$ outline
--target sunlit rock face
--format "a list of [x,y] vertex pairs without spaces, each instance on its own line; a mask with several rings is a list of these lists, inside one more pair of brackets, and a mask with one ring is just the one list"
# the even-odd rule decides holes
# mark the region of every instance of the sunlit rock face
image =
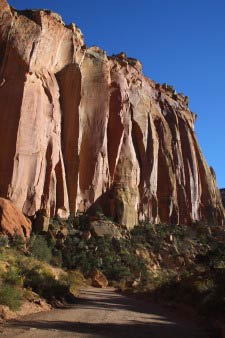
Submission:
[[13,237],[17,235],[25,239],[30,237],[30,235],[32,227],[31,221],[24,216],[21,212],[13,203],[6,199],[2,198],[0,198],[0,235],[6,235],[12,238]]
[[213,224],[224,224],[224,211],[213,171],[208,166],[199,147],[194,130],[195,115],[188,108],[188,98],[181,94],[177,94],[169,85],[160,85],[144,76],[140,62],[127,56],[123,53],[110,57],[103,51],[96,47],[86,48],[81,31],[73,24],[66,26],[59,15],[46,10],[16,11],[8,6],[5,0],[0,1],[0,135],[1,140],[0,155],[0,196],[7,197],[17,205],[26,215],[31,216],[41,209],[45,210],[48,215],[66,217],[71,213],[102,208],[105,214],[129,228],[133,227],[140,220],[148,220],[155,223],[191,224],[196,221]]

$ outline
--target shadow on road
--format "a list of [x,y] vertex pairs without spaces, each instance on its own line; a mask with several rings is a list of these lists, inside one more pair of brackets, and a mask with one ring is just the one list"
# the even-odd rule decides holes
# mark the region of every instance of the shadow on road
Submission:
[[[54,310],[51,317],[45,316],[42,314],[29,316],[21,320],[11,322],[9,327],[22,329],[35,328],[41,330],[55,330],[62,331],[62,337],[64,332],[69,332],[75,334],[82,334],[82,338],[90,335],[94,337],[121,338],[141,338],[145,337],[158,338],[205,338],[210,337],[200,329],[195,327],[193,323],[176,317],[173,313],[155,304],[150,304],[146,301],[130,297],[125,297],[112,291],[108,290],[95,291],[94,289],[90,289],[81,291],[81,296],[77,300],[76,304],[63,309]],[[114,319],[108,322],[101,321],[101,313],[106,313]],[[73,310],[79,311],[79,314],[84,312],[84,316],[81,317],[80,321],[76,321],[76,315],[73,314]],[[68,316],[65,316],[65,311],[68,311]],[[68,310],[72,310],[71,315]],[[97,321],[93,320],[96,316]],[[90,319],[88,316],[94,317]]]
[[[164,337],[169,338],[187,338],[193,338],[189,335],[182,334],[179,328],[176,324],[164,324],[162,323],[158,324],[154,323],[138,322],[132,321],[128,324],[108,324],[100,323],[102,324],[84,323],[77,323],[62,321],[52,322],[42,321],[37,321],[29,322],[24,321],[22,322],[12,324],[17,327],[24,328],[31,328],[29,327],[45,330],[59,330],[63,332],[70,332],[74,333],[90,334],[95,335],[99,337],[112,338],[118,337],[121,338],[125,337],[128,338],[134,337],[143,338],[141,337],[162,338]],[[169,331],[171,331],[171,335],[168,335],[168,325],[170,326]]]

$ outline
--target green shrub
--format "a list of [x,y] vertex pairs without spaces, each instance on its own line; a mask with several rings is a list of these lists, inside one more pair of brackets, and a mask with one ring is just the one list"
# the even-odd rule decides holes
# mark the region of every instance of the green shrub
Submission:
[[33,257],[34,257],[42,261],[49,262],[51,261],[52,257],[52,250],[49,246],[47,241],[43,235],[33,235],[30,240],[29,245],[29,250]]
[[16,287],[12,287],[12,285],[5,284],[0,287],[0,304],[8,306],[11,310],[18,310],[20,307],[22,303],[22,299],[21,290],[17,289]]
[[85,285],[85,279],[82,273],[78,270],[68,271],[68,278],[67,280],[69,285],[70,291],[74,294],[76,294],[81,287]]
[[11,246],[16,249],[19,250],[23,249],[25,246],[25,241],[23,237],[19,235],[17,235],[13,237],[11,242]]
[[0,248],[6,247],[9,243],[8,238],[7,236],[0,236]]
[[214,289],[215,284],[213,279],[205,278],[203,279],[198,279],[195,281],[194,281],[193,285],[197,292],[201,293],[202,294],[206,293]]
[[62,253],[61,251],[56,249],[55,247],[52,252],[52,256],[50,262],[53,266],[61,267],[62,265]]
[[63,252],[63,265],[70,269],[80,269],[87,277],[94,268],[100,269],[110,281],[120,281],[121,279],[130,280],[134,280],[138,276],[142,276],[143,279],[147,277],[147,270],[145,261],[135,253],[135,248],[129,240],[116,240],[108,237],[98,238],[93,237],[86,242],[76,236],[68,236],[66,240]]
[[41,296],[47,299],[52,299],[53,297],[58,298],[63,296],[67,293],[69,292],[69,286],[67,281],[63,280],[57,280],[51,272],[45,268],[38,264],[30,268],[30,266],[27,270],[24,266],[23,272],[24,276],[24,285],[26,288],[30,288]]
[[55,217],[51,219],[50,218],[50,223],[53,227],[55,230],[59,230],[62,224],[62,223],[61,219],[57,216]]
[[23,282],[23,280],[17,267],[11,266],[8,271],[4,272],[2,276],[3,281],[9,285],[16,286],[22,286]]

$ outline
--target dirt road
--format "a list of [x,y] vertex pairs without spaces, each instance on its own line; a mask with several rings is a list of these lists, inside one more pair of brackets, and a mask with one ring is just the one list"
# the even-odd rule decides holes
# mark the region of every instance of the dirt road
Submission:
[[10,322],[0,337],[35,338],[56,338],[72,337],[85,338],[104,338],[145,338],[209,338],[205,331],[188,320],[178,319],[175,313],[154,304],[150,304],[146,301],[124,296],[117,293],[111,289],[101,289],[89,288],[83,290],[77,304],[65,309],[59,309],[28,316],[14,322]]

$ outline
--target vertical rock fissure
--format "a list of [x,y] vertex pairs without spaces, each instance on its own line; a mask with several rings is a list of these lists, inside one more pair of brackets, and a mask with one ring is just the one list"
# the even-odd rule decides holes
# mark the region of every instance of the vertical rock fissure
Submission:
[[179,120],[179,130],[181,141],[182,156],[184,165],[185,181],[185,191],[186,199],[185,197],[186,203],[185,208],[181,211],[185,214],[184,220],[186,219],[187,224],[192,222],[191,214],[192,216],[192,201],[191,184],[191,180],[193,176],[193,156],[192,151],[190,146],[190,142],[188,134],[187,126],[182,118],[178,118]]
[[43,193],[41,197],[41,209],[46,210],[50,210],[50,215],[53,216],[54,216],[55,212],[55,208],[48,205],[50,196],[50,183],[52,172],[53,167],[52,166],[52,151],[53,149],[52,142],[49,142],[47,147],[45,159],[46,158],[45,164],[46,162],[45,169],[45,179],[43,189]]
[[169,171],[170,167],[170,163],[168,151],[165,145],[165,139],[164,135],[165,131],[162,121],[158,120],[155,120],[155,125],[158,136],[159,141],[158,160],[158,179],[157,190],[158,208],[158,212],[160,221],[166,223],[170,223],[171,207],[172,202],[173,204],[173,188]]
[[131,132],[133,145],[135,150],[137,160],[138,160],[140,172],[140,182],[138,186],[139,194],[139,198],[140,202],[139,207],[139,212],[142,213],[144,212],[143,207],[143,200],[145,200],[146,185],[147,186],[149,186],[149,181],[148,183],[146,179],[147,177],[147,162],[145,146],[143,140],[143,134],[141,129],[137,122],[134,119],[133,112],[133,108],[131,105],[131,114],[132,128]]
[[60,102],[62,114],[62,129],[61,133],[62,151],[65,168],[67,186],[69,202],[70,212],[73,213],[76,211],[76,202],[78,181],[79,163],[78,147],[79,133],[79,108],[81,97],[81,73],[79,68],[77,64],[72,64],[67,66],[56,75],[59,87],[60,95]]
[[109,103],[109,115],[107,129],[107,145],[108,161],[110,177],[112,182],[113,182],[116,165],[118,158],[118,154],[124,129],[124,127],[121,121],[121,116],[120,116],[122,105],[122,101],[120,89],[116,83],[112,83],[111,85]]

